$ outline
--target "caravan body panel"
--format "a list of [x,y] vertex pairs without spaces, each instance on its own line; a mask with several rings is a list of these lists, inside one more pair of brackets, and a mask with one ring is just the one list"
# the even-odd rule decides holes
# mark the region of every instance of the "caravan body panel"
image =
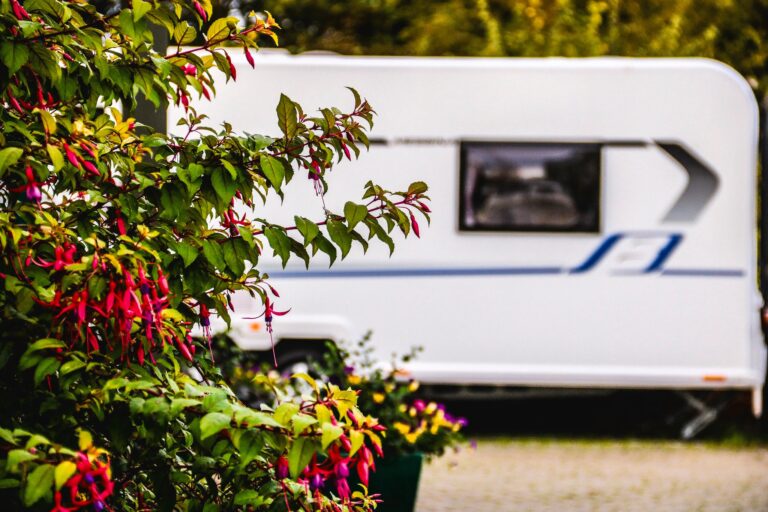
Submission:
[[[277,338],[355,340],[370,328],[381,359],[419,344],[426,349],[409,369],[424,382],[540,386],[684,388],[760,388],[764,379],[766,354],[759,323],[760,298],[756,278],[756,206],[757,107],[747,84],[734,71],[716,62],[699,59],[450,59],[263,55],[251,71],[241,56],[233,55],[239,81],[219,86],[216,102],[195,104],[215,125],[226,120],[239,132],[276,134],[276,106],[282,91],[309,110],[326,106],[350,107],[352,98],[345,86],[355,86],[379,112],[371,136],[377,143],[356,162],[341,164],[329,178],[328,208],[341,212],[344,200],[359,199],[368,179],[390,189],[402,189],[415,180],[428,182],[433,213],[430,227],[422,220],[422,238],[398,239],[394,255],[375,242],[366,256],[355,246],[348,258],[329,269],[322,255],[307,270],[293,261],[285,271],[273,264],[271,282],[281,293],[280,305],[293,310],[273,323]],[[323,208],[309,181],[298,171],[282,205],[276,199],[255,214],[289,225],[295,213],[322,221]],[[260,313],[261,305],[246,296],[237,296],[233,335],[241,347],[260,350],[270,346],[265,332],[254,332],[242,317]],[[550,213],[537,216],[523,206],[543,199]],[[579,183],[572,176],[581,166],[591,169],[591,183]],[[580,222],[564,220],[568,215],[584,217]],[[573,188],[587,190],[574,200]]]

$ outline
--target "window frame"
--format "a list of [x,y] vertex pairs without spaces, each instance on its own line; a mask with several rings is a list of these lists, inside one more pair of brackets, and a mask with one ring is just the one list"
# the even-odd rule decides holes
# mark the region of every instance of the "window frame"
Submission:
[[[604,203],[603,199],[604,181],[604,159],[603,150],[604,144],[599,142],[549,141],[519,141],[460,140],[459,145],[459,154],[458,193],[459,197],[458,220],[458,231],[466,233],[478,232],[507,233],[585,234],[590,235],[603,233],[603,225]],[[574,146],[592,148],[597,152],[598,158],[597,187],[597,194],[595,222],[587,228],[583,227],[575,227],[519,226],[515,227],[507,226],[473,226],[467,225],[465,216],[467,207],[465,196],[465,187],[466,189],[468,151],[471,146],[501,147],[505,146],[530,147]]]

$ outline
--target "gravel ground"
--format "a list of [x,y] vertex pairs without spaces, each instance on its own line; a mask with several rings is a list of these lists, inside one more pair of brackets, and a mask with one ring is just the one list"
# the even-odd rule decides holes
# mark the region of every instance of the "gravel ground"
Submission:
[[736,448],[705,444],[686,444],[675,442],[594,441],[536,441],[480,440],[476,450],[467,448],[457,454],[449,454],[424,466],[420,483],[417,512],[583,512],[768,512],[768,448]]

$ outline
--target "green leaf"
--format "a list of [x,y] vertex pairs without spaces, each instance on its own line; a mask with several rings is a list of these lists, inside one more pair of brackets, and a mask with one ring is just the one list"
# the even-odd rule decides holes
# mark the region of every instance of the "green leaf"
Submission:
[[187,170],[189,174],[189,179],[193,182],[197,181],[204,173],[205,170],[203,166],[199,164],[192,163],[188,165]]
[[15,445],[16,443],[15,439],[11,431],[8,430],[3,428],[0,428],[0,439],[4,440],[8,443],[12,445]]
[[179,256],[181,256],[184,263],[185,268],[190,266],[198,257],[198,250],[189,245],[182,242],[180,242],[175,245],[174,249]]
[[419,181],[411,184],[408,189],[407,194],[410,195],[422,194],[428,191],[428,186],[423,182]]
[[305,468],[318,448],[316,442],[310,439],[302,437],[296,438],[291,446],[287,456],[289,464],[289,471],[291,478],[295,480]]
[[300,409],[299,405],[292,402],[284,402],[275,410],[274,417],[275,420],[284,425],[288,425],[292,419],[294,415],[298,413]]
[[73,372],[86,366],[86,363],[80,360],[74,359],[63,364],[60,369],[60,375],[66,375]]
[[49,357],[44,359],[36,366],[34,374],[34,384],[37,386],[48,376],[53,374],[57,371],[61,364],[57,359],[53,357]]
[[[334,245],[326,238],[322,234],[318,234],[313,243],[313,248],[315,247],[329,256],[329,266],[333,265],[337,257],[337,251]],[[346,229],[344,231],[346,234]]]
[[221,270],[226,269],[226,263],[223,258],[223,252],[219,243],[211,240],[205,240],[203,243],[203,254],[210,264]]
[[352,430],[350,433],[350,442],[351,446],[349,454],[350,457],[354,456],[354,455],[362,445],[364,440],[364,434],[357,430]]
[[195,28],[185,21],[183,21],[177,25],[174,30],[173,35],[174,40],[180,45],[183,45],[191,43],[196,39],[197,35]]
[[357,90],[351,87],[347,87],[353,94],[354,98],[355,106],[356,109],[361,103],[361,98]]
[[134,21],[138,21],[147,13],[152,9],[152,4],[143,0],[132,0],[131,5],[133,9]]
[[25,462],[33,460],[37,460],[37,456],[23,449],[15,449],[9,451],[7,455],[6,466],[6,470],[10,472],[18,472],[19,469],[19,465]]
[[60,170],[64,165],[64,159],[62,154],[58,147],[48,144],[46,148],[52,164],[56,171]]
[[7,168],[16,163],[24,152],[21,148],[10,147],[0,150],[0,176],[3,176]]
[[317,423],[317,419],[311,416],[301,413],[294,415],[292,422],[293,424],[293,431],[294,435],[298,436],[308,427],[313,424]]
[[26,352],[29,353],[40,350],[54,348],[65,348],[66,344],[61,340],[53,338],[44,338],[38,340],[33,343],[27,348]]
[[387,245],[391,256],[394,252],[395,246],[394,242],[387,232],[376,220],[372,220],[368,225],[369,225],[378,239]]
[[298,113],[294,102],[284,94],[281,94],[280,100],[277,107],[278,125],[285,137],[285,138],[289,140],[296,136],[297,130],[297,123]]
[[189,407],[197,406],[201,404],[199,400],[187,398],[176,398],[171,400],[170,409],[170,415],[175,418],[183,410]]
[[299,216],[295,216],[294,218],[296,226],[298,230],[304,238],[304,247],[308,246],[317,236],[321,232],[317,224],[308,219]]
[[352,239],[346,227],[342,222],[332,220],[327,223],[328,232],[332,241],[336,243],[341,250],[341,256],[343,260],[351,249]]
[[229,239],[222,246],[223,257],[227,266],[235,276],[241,276],[245,271],[245,263],[242,257],[238,253],[236,247],[237,239]]
[[55,470],[54,466],[47,464],[37,466],[29,475],[24,490],[23,499],[25,506],[29,507],[38,501],[44,496],[52,491],[52,487],[54,483],[54,476]]
[[28,61],[29,55],[29,49],[24,43],[16,43],[9,41],[5,41],[0,46],[0,59],[4,65],[8,68],[6,71],[8,75],[13,75],[17,71]]
[[57,125],[56,121],[52,115],[46,110],[38,110],[44,129],[47,134],[51,134],[55,133]]
[[201,439],[205,439],[213,435],[230,426],[231,420],[231,416],[218,412],[212,412],[205,415],[200,422]]
[[241,467],[245,467],[253,460],[260,455],[264,447],[264,438],[254,430],[245,430],[239,440],[240,464]]
[[20,483],[19,480],[15,479],[7,478],[3,478],[5,479],[0,479],[0,489],[14,488],[19,487]]
[[254,411],[254,410],[245,408],[236,412],[235,415],[235,419],[237,424],[248,426],[268,426],[282,428],[284,425],[276,421],[273,416],[265,412]]
[[285,171],[282,162],[276,158],[265,154],[260,155],[260,164],[262,171],[276,191],[280,192],[285,176]]
[[231,32],[229,25],[231,18],[218,18],[211,23],[206,34],[207,40],[211,43],[215,43],[220,42],[228,38]]
[[234,196],[236,192],[237,186],[236,182],[232,178],[227,170],[223,168],[216,168],[211,175],[211,182],[216,193],[221,200],[223,204],[228,204]]
[[63,461],[56,466],[55,471],[55,487],[58,491],[75,473],[77,471],[77,467],[75,463],[71,461]]
[[321,438],[321,445],[323,450],[326,450],[330,444],[336,440],[342,435],[344,431],[342,427],[338,425],[334,425],[330,423],[323,423],[321,430],[322,433]]
[[354,202],[348,201],[344,207],[344,212],[347,222],[349,232],[360,222],[366,218],[368,214],[368,210],[366,206],[353,203]]
[[280,227],[268,227],[263,231],[266,237],[275,254],[279,256],[282,262],[284,268],[290,256],[291,240]]
[[234,505],[248,505],[256,507],[266,504],[267,500],[271,499],[266,496],[262,493],[253,489],[247,489],[238,492],[234,498]]
[[60,340],[50,338],[46,338],[37,341],[28,347],[27,349],[20,359],[19,364],[19,370],[22,371],[32,367],[38,363],[42,358],[42,356],[36,353],[41,350],[55,348],[64,348],[66,345]]

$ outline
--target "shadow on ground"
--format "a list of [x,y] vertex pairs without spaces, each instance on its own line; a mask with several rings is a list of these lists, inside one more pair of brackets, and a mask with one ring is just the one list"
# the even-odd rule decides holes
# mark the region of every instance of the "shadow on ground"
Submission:
[[[682,428],[699,414],[678,394],[670,392],[616,391],[590,394],[504,399],[456,399],[440,397],[453,415],[466,417],[469,422],[467,436],[497,435],[527,437],[535,436],[573,438],[616,438],[676,439],[681,437]],[[722,406],[716,420],[701,430],[694,438],[701,440],[724,441],[747,444],[768,442],[768,422],[755,420],[752,416],[749,396],[745,394],[701,393],[694,396],[712,407]]]

